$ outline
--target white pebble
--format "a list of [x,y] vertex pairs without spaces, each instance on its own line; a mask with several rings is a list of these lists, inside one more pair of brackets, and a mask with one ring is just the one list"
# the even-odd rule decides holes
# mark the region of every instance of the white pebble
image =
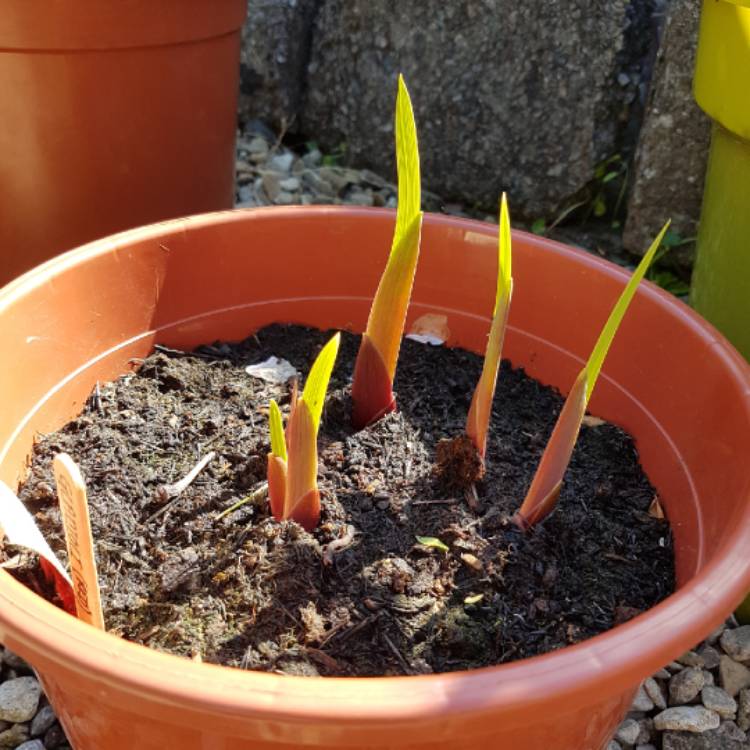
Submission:
[[0,721],[5,721],[13,723],[29,722],[36,713],[41,693],[41,688],[35,677],[25,676],[6,681],[0,685]]
[[638,689],[632,703],[631,708],[632,711],[646,712],[650,711],[654,708],[654,704],[652,700],[646,692],[642,684]]
[[662,731],[668,730],[694,732],[699,733],[718,728],[721,722],[719,714],[702,706],[679,706],[666,709],[654,717],[654,725],[657,730]]
[[634,719],[630,718],[626,718],[619,726],[615,734],[615,739],[627,745],[634,745],[636,742],[640,733],[640,724]]
[[705,707],[718,713],[722,718],[729,719],[735,717],[737,710],[737,702],[724,690],[718,687],[712,686],[702,688],[701,695],[702,702]]

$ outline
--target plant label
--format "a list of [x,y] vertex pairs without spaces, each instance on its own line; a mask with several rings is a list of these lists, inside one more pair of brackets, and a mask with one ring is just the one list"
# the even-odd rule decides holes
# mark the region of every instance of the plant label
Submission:
[[104,631],[104,623],[100,597],[85,484],[78,467],[68,454],[58,454],[54,460],[54,472],[67,546],[77,614],[78,618]]

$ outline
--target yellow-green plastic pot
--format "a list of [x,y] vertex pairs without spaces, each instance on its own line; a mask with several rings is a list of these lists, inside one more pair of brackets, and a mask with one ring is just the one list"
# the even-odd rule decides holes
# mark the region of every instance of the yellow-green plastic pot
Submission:
[[[750,0],[703,0],[694,85],[695,99],[714,122],[698,239],[696,260],[691,291],[691,301],[695,309],[722,331],[742,354],[750,361]],[[750,595],[735,613],[741,622],[750,623]]]
[[698,249],[691,294],[691,300],[696,310],[721,330],[747,359],[750,355],[750,0],[703,0],[694,85],[695,98],[702,109],[712,118],[714,125],[698,240]]

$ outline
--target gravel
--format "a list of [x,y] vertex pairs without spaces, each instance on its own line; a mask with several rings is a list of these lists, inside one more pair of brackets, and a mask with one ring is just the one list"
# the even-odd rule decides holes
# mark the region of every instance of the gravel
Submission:
[[42,692],[42,688],[29,665],[17,655],[0,645],[0,750],[70,750],[70,747],[50,705]]
[[[708,637],[704,642],[658,671],[641,685],[635,697],[629,714],[616,730],[615,739],[624,750],[750,750],[750,661],[745,659],[749,627],[739,627],[731,617],[728,622]],[[641,736],[636,738],[634,721],[639,723],[642,729]],[[669,708],[665,706],[665,695],[669,695]],[[644,726],[645,721],[651,721],[650,726]]]

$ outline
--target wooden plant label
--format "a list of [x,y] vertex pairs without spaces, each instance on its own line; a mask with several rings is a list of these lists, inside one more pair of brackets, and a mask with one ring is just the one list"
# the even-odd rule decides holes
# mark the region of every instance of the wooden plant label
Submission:
[[85,484],[78,467],[69,455],[63,453],[56,456],[54,460],[54,471],[67,546],[77,613],[78,618],[102,630],[105,630],[101,604]]

